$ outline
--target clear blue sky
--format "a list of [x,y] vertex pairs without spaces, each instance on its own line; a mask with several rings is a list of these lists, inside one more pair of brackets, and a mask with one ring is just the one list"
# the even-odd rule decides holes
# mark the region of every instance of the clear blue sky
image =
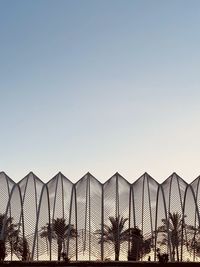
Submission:
[[103,183],[118,170],[128,181],[134,181],[146,171],[158,181],[162,181],[175,171],[189,183],[200,174],[200,30],[200,0],[170,0],[166,1],[156,0],[79,0],[41,0],[0,0],[0,170],[5,171],[13,180],[18,181],[31,170],[43,180],[47,181],[60,171],[73,181],[78,181],[88,170]]

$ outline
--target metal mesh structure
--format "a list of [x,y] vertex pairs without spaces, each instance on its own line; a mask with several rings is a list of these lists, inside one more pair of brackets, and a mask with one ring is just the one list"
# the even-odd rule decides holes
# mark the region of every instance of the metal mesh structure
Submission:
[[3,250],[5,260],[60,260],[68,258],[72,260],[120,260],[125,261],[130,257],[135,257],[134,260],[146,261],[150,256],[152,260],[157,260],[157,253],[168,253],[170,261],[200,261],[200,255],[200,176],[189,184],[175,173],[160,184],[146,173],[134,182],[130,183],[118,173],[115,174],[103,184],[89,173],[85,174],[78,182],[73,183],[60,172],[48,182],[44,183],[31,172],[27,176],[17,183],[11,180],[5,173],[1,171],[0,178],[0,257]]

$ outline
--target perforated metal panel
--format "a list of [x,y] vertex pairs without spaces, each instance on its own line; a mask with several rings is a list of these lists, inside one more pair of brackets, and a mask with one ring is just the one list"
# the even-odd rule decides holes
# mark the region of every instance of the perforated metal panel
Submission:
[[[200,216],[199,212],[200,204],[200,176],[189,185],[180,177],[175,172],[161,184],[157,182],[146,173],[131,184],[117,172],[103,184],[89,173],[85,174],[78,182],[73,183],[60,172],[45,184],[31,172],[18,183],[14,183],[5,173],[0,172],[0,242],[6,242],[6,255],[5,260],[55,260],[67,257],[72,260],[127,260],[128,256],[135,241],[131,236],[131,229],[139,228],[143,244],[150,246],[145,251],[142,247],[138,260],[145,261],[150,256],[152,260],[157,260],[157,248],[162,253],[168,253],[171,261],[200,261]],[[8,233],[8,220],[15,231],[15,236]]]

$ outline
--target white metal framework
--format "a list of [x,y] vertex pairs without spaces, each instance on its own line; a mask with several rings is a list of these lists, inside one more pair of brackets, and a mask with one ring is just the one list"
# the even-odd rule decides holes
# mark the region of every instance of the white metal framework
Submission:
[[[146,260],[150,255],[152,260],[155,260],[158,247],[162,253],[167,252],[171,261],[199,261],[200,253],[200,193],[199,189],[200,177],[196,178],[190,185],[181,178],[175,172],[161,184],[157,182],[146,173],[131,184],[118,173],[114,174],[109,180],[102,184],[94,177],[89,172],[77,182],[73,183],[60,172],[48,182],[44,183],[31,172],[27,176],[17,183],[13,182],[5,173],[0,172],[0,218],[4,215],[4,220],[0,221],[0,241],[5,239],[6,231],[6,218],[12,218],[12,223],[18,227],[18,232],[27,243],[30,260],[57,260],[59,250],[69,258],[75,260],[96,260],[115,259],[115,250],[113,241],[105,242],[103,235],[104,228],[111,225],[111,217],[126,219],[123,230],[131,229],[135,227],[140,229],[144,240],[151,240],[151,246],[149,251],[141,256],[139,260]],[[126,260],[131,245],[128,239],[120,243],[119,260]],[[6,260],[17,259],[12,246],[8,244]],[[55,225],[58,221],[61,228],[65,227],[63,234],[59,236]],[[120,235],[120,230],[116,233],[119,241]]]

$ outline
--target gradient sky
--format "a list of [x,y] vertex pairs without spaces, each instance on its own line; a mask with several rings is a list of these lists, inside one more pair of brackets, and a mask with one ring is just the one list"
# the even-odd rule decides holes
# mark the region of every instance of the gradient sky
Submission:
[[75,182],[89,171],[103,183],[117,171],[123,175],[128,181],[133,182],[146,171],[159,182],[163,181],[174,171],[189,183],[200,174],[200,9],[200,0],[194,0],[129,0],[58,0],[17,0],[0,0],[0,170],[5,171],[15,182],[21,179],[31,170],[45,182],[51,178],[59,171]]

